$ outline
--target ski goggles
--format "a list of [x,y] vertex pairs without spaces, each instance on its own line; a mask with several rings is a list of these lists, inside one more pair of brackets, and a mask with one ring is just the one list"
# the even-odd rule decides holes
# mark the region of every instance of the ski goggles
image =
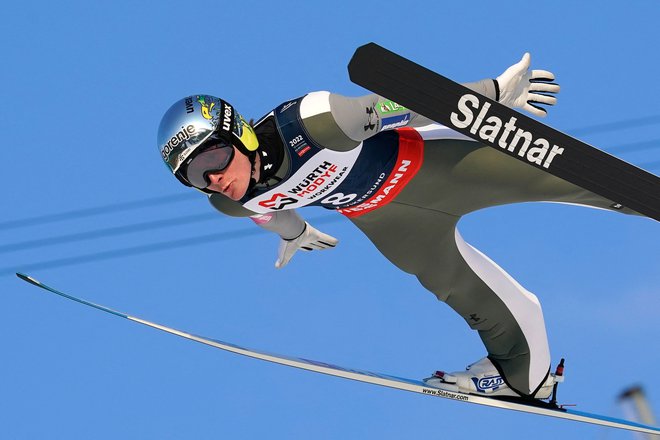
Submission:
[[193,158],[187,165],[183,173],[186,180],[193,186],[200,189],[206,189],[210,184],[208,174],[214,172],[219,172],[227,168],[234,157],[234,147],[224,141],[220,140],[204,149],[203,151],[193,157]]

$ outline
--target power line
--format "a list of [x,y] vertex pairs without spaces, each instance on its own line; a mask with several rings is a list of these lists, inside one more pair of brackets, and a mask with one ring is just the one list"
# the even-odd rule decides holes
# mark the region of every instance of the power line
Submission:
[[190,200],[194,198],[192,194],[188,193],[186,194],[175,194],[132,201],[106,205],[90,208],[79,209],[58,213],[1,222],[0,223],[0,228],[5,230],[39,225],[68,220],[76,218],[88,217],[113,212],[119,212],[172,203]]
[[[55,245],[68,243],[116,236],[143,231],[149,231],[160,229],[213,220],[219,220],[225,218],[217,213],[209,214],[197,214],[166,219],[161,219],[157,220],[108,228],[99,229],[91,231],[72,234],[67,234],[55,237],[50,237],[2,245],[0,245],[0,253],[6,253]],[[642,168],[649,169],[660,166],[660,161],[659,160],[638,165]],[[616,148],[628,147],[623,145]],[[643,144],[641,143],[636,143],[631,145]],[[650,140],[648,143],[655,142]]]
[[258,228],[253,230],[242,230],[238,231],[204,235],[189,238],[118,249],[58,259],[7,267],[0,269],[0,276],[4,276],[13,274],[18,271],[22,272],[66,266],[118,258],[170,249],[185,247],[217,241],[221,241],[236,238],[241,238],[262,233]]
[[609,153],[626,153],[639,151],[652,149],[660,147],[660,139],[653,139],[653,140],[630,143],[616,146],[605,149]]
[[29,263],[16,266],[7,267],[0,269],[0,276],[5,276],[13,274],[16,272],[28,272],[32,271],[99,261],[158,251],[168,249],[172,249],[191,246],[206,243],[244,237],[257,234],[263,231],[255,229],[250,231],[246,230],[205,235],[183,239],[150,244],[88,254],[33,263]]
[[612,131],[616,131],[631,128],[657,124],[660,123],[660,115],[655,115],[651,116],[648,116],[606,123],[599,124],[568,130],[568,132],[575,136],[589,134]]
[[[18,265],[0,268],[0,277],[13,275],[17,272],[26,272],[80,264],[125,257],[165,250],[187,247],[215,242],[263,234],[267,231],[255,226],[254,228],[247,228],[234,231],[203,235],[182,239],[161,242],[81,255]],[[339,221],[343,216],[326,216],[310,219],[316,224],[323,224]]]
[[[12,275],[18,271],[27,272],[33,270],[47,269],[118,258],[170,249],[193,246],[195,245],[246,237],[261,234],[264,230],[257,228],[248,228],[240,230],[213,234],[209,234],[182,239],[149,244],[58,259],[44,261],[0,268],[0,276]],[[218,218],[215,213],[210,215],[197,215],[185,216],[172,219],[154,221],[67,235],[41,240],[35,240],[1,246],[0,252],[8,252],[22,249],[53,245],[69,241],[76,241],[113,235],[117,235],[149,229],[156,229]],[[309,219],[317,224],[337,222],[342,216],[325,216]],[[648,167],[660,166],[660,160],[644,164]]]
[[[113,204],[103,205],[97,207],[80,209],[34,217],[0,222],[0,230],[6,230],[33,226],[79,218],[143,208],[190,200],[194,198],[194,194],[172,194],[169,195]],[[581,135],[599,132],[615,131],[630,128],[660,123],[660,115],[655,115],[588,126],[569,130],[574,135]],[[651,140],[617,146],[607,150],[609,152],[629,152],[656,148],[660,146],[660,140]],[[658,166],[658,161],[641,165],[648,168]]]
[[94,239],[127,234],[146,230],[150,231],[160,229],[211,220],[220,218],[217,212],[210,214],[199,214],[139,223],[84,232],[44,238],[8,244],[4,245],[0,245],[0,253],[4,253],[49,246],[53,245]]

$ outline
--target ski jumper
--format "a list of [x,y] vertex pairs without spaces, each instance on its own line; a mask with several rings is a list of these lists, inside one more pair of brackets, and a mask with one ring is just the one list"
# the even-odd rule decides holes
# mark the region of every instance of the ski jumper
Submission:
[[463,215],[487,207],[517,202],[546,201],[579,204],[610,210],[612,202],[456,133],[377,95],[349,98],[325,92],[316,92],[280,105],[254,126],[263,148],[259,150],[265,177],[237,203],[217,193],[209,196],[215,209],[233,216],[250,216],[265,228],[279,231],[283,238],[293,238],[300,233],[300,222],[286,212],[302,206],[320,206],[339,211],[363,232],[386,258],[402,270],[416,276],[423,286],[461,315],[468,325],[479,333],[491,360],[511,388],[523,395],[533,395],[549,374],[550,356],[542,309],[536,296],[525,289],[485,255],[465,242],[457,230],[457,223]]

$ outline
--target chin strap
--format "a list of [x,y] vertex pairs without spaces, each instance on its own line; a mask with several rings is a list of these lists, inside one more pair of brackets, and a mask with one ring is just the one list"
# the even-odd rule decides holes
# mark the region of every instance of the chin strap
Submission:
[[250,180],[246,193],[249,193],[255,186],[258,183],[254,177],[254,176],[256,172],[256,157],[257,151],[252,151],[247,155],[251,165],[251,171]]
[[[261,144],[257,150],[249,152],[246,154],[251,164],[251,176],[247,191],[248,194],[254,189],[257,184],[262,184],[268,187],[280,182],[282,178],[275,175],[275,170],[279,167],[277,158],[278,156],[272,150],[268,148],[267,144]],[[253,178],[257,171],[256,162],[256,156],[258,153],[260,157],[259,181]]]
[[251,178],[246,191],[246,194],[249,194],[253,189],[256,186],[257,182],[254,178]]

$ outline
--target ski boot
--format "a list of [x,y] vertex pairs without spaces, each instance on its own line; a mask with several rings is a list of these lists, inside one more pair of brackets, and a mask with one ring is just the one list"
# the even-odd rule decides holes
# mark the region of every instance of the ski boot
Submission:
[[[521,395],[508,386],[491,361],[486,357],[466,367],[466,371],[447,373],[438,370],[430,377],[423,380],[427,385],[447,391],[479,395],[487,397],[521,397]],[[522,396],[536,399],[547,399],[551,397],[555,398],[552,392],[556,393],[556,384],[563,381],[563,359],[555,374],[549,374],[543,384],[533,396]]]

